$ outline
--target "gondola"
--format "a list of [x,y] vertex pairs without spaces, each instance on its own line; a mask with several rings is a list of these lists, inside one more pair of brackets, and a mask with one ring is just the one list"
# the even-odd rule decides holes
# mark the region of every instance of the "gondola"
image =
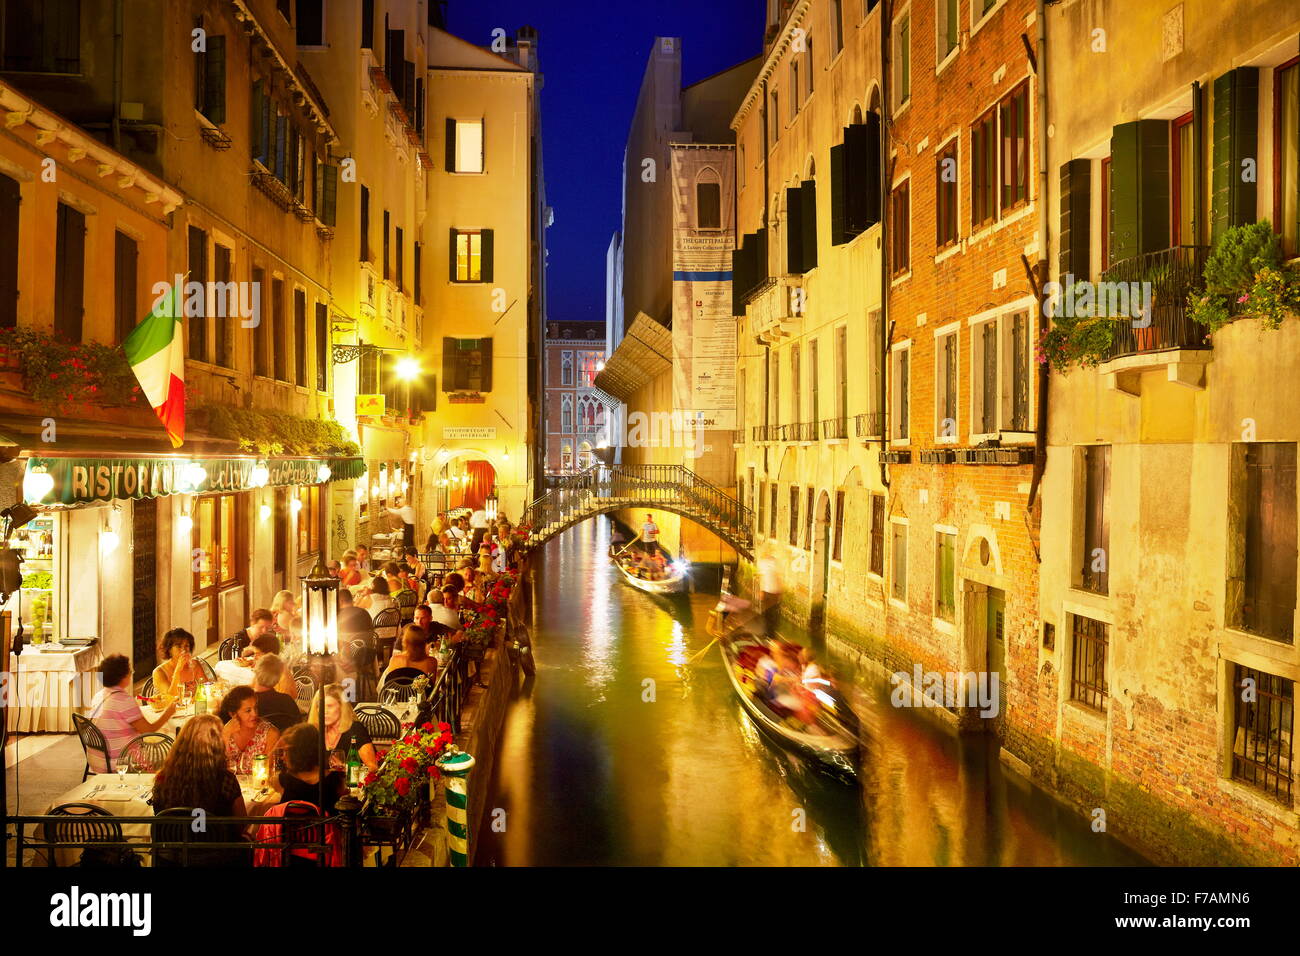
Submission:
[[627,583],[638,589],[654,595],[667,595],[679,593],[684,589],[688,572],[687,565],[675,561],[667,564],[665,577],[653,579],[639,575],[630,557],[618,554],[612,545],[609,552],[612,562]]
[[767,651],[763,639],[743,630],[736,630],[718,640],[726,672],[743,706],[753,721],[765,735],[802,758],[816,769],[847,782],[856,782],[859,762],[858,719],[846,701],[829,680],[812,688],[821,703],[815,724],[797,726],[794,721],[779,714],[755,693],[755,675],[751,666]]

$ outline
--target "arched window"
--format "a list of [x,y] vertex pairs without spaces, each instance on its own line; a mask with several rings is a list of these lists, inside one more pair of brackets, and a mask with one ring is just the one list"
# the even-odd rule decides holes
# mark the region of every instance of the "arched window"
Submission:
[[594,466],[594,455],[591,444],[585,441],[580,444],[578,459],[578,470],[583,471]]
[[561,384],[565,386],[573,386],[573,380],[574,364],[572,351],[562,351],[561,374]]
[[561,468],[562,472],[567,473],[571,472],[573,468],[573,451],[571,445],[566,444],[563,447],[561,458]]
[[719,175],[714,169],[707,167],[700,172],[696,182],[696,195],[697,229],[721,229],[721,183]]
[[565,434],[571,434],[573,431],[573,400],[572,395],[566,395],[561,396],[561,432]]
[[603,425],[603,406],[592,397],[585,395],[579,398],[578,411],[579,431],[586,434],[595,434]]

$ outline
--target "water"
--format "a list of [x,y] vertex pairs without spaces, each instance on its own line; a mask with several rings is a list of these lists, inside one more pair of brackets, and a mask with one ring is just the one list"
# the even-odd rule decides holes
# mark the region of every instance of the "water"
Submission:
[[508,711],[476,857],[478,865],[1120,865],[1146,862],[1002,767],[985,737],[959,736],[923,710],[891,707],[885,683],[854,692],[866,740],[861,787],[851,787],[819,776],[758,733],[738,703],[715,647],[690,668],[685,662],[710,641],[704,627],[717,593],[684,595],[670,603],[624,585],[606,558],[609,527],[603,520],[583,523],[547,545],[535,566],[537,677],[524,681]]

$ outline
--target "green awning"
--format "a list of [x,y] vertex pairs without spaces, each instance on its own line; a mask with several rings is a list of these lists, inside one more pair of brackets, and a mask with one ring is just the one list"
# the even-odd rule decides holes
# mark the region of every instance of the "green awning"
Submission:
[[357,478],[365,473],[365,462],[359,458],[192,458],[162,457],[120,458],[32,457],[27,459],[24,480],[24,500],[31,505],[74,505],[121,499],[136,499],[184,493],[195,494],[240,492],[266,486],[312,485]]

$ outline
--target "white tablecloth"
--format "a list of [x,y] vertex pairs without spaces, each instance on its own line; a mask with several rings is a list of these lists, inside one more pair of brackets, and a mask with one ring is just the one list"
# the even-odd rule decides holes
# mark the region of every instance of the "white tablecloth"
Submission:
[[10,732],[74,732],[72,717],[74,712],[84,714],[103,683],[91,673],[97,668],[101,658],[99,644],[86,647],[49,652],[39,649],[45,645],[28,645],[22,654],[12,657],[13,675],[7,722]]
[[217,661],[214,666],[214,670],[219,680],[232,687],[238,685],[251,685],[253,678],[253,668],[245,666],[233,660]]

